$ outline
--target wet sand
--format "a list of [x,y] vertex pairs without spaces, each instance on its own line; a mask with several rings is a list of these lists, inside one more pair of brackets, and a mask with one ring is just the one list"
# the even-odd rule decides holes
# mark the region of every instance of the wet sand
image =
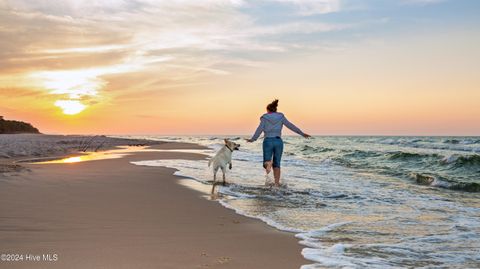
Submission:
[[[161,159],[202,159],[203,155],[191,153],[171,152],[142,152],[120,158],[68,164],[21,164],[31,170],[11,176],[0,176],[0,253],[23,254],[24,261],[11,262],[0,261],[0,268],[189,268],[296,268],[308,263],[301,255],[302,248],[292,234],[278,231],[257,220],[241,216],[215,202],[205,199],[201,193],[178,184],[180,177],[173,176],[174,169],[158,167],[134,166],[129,161]],[[160,149],[199,148],[194,144],[166,143],[152,147]],[[49,254],[52,260],[58,255],[58,261],[26,261],[27,254],[38,255]]]

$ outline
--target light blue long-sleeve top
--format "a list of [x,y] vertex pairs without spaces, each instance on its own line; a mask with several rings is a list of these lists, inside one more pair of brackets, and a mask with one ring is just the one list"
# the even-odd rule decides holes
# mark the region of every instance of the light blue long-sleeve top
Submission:
[[260,123],[255,132],[251,140],[254,141],[258,139],[262,132],[264,133],[264,138],[273,137],[281,137],[282,129],[283,125],[284,125],[291,130],[296,133],[303,136],[305,134],[301,130],[288,120],[283,113],[275,112],[269,112],[271,113],[266,113],[260,117]]

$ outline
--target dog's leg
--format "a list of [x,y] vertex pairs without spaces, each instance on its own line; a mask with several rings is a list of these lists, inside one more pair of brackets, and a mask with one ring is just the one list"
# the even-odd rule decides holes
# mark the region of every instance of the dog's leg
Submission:
[[227,185],[226,184],[226,168],[224,167],[220,168],[222,169],[223,177],[223,186]]
[[213,170],[213,174],[214,172],[212,187],[211,194],[214,194],[214,192],[216,184],[216,175],[218,171],[218,167],[215,167]]
[[217,182],[216,181],[216,177],[218,170],[220,167],[215,167],[213,170],[214,175],[213,179],[213,183]]
[[232,167],[232,162],[230,162],[229,164],[229,168],[231,171]]
[[213,172],[213,176],[212,189],[212,193],[213,193],[215,186],[216,180],[216,176],[218,171],[218,167],[214,167]]
[[212,185],[211,195],[212,194],[213,196],[215,188],[216,184],[216,183],[215,181]]

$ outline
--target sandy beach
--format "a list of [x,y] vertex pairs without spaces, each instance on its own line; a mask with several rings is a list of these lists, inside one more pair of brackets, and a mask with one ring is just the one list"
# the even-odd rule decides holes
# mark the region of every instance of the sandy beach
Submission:
[[0,0],[0,269],[31,268],[65,269],[116,268],[274,268],[327,269],[480,268],[480,147],[480,1],[456,0],[349,1],[345,0],[202,0],[163,1],[139,0],[79,1]]
[[[174,169],[159,167],[136,166],[129,163],[133,161],[161,159],[204,159],[203,155],[193,153],[171,152],[139,152],[120,158],[65,164],[22,164],[27,170],[7,175],[0,175],[0,249],[2,254],[23,254],[23,261],[0,261],[0,268],[296,268],[308,263],[301,255],[302,248],[292,234],[278,231],[257,220],[241,216],[215,202],[204,198],[201,193],[178,184],[180,177],[173,176]],[[194,149],[200,147],[193,144],[177,143],[164,143],[151,147],[157,149]],[[45,261],[43,255],[49,255],[50,261]],[[41,261],[33,261],[38,254]]]

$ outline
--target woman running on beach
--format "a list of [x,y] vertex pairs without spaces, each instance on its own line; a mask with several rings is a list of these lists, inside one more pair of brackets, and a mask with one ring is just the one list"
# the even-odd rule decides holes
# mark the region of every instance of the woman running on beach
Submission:
[[[253,142],[258,139],[262,132],[264,132],[263,149],[263,166],[265,169],[267,174],[269,174],[273,165],[273,170],[275,182],[275,186],[280,187],[280,181],[281,169],[280,167],[283,150],[283,141],[281,137],[282,126],[284,125],[291,130],[305,138],[309,138],[310,136],[302,131],[292,123],[288,121],[284,114],[277,112],[278,98],[271,103],[267,105],[267,113],[261,116],[259,125],[256,130],[254,135],[250,139],[246,139],[247,142]],[[273,161],[271,160],[273,155]]]

